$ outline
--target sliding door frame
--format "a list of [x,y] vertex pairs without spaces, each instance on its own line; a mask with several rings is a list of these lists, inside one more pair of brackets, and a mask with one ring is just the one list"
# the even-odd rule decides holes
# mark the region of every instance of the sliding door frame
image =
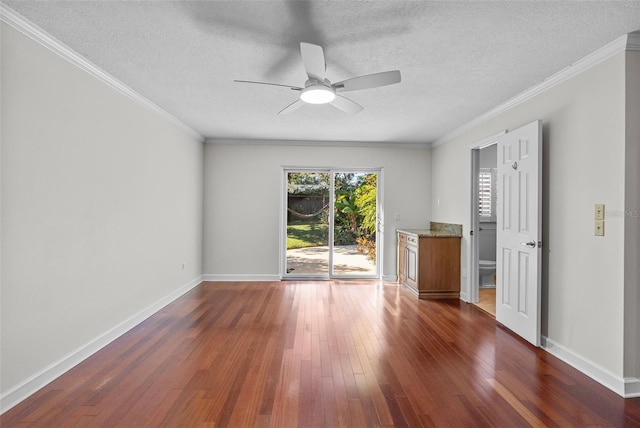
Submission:
[[[281,179],[281,218],[279,231],[280,235],[280,279],[308,279],[312,280],[345,279],[380,279],[382,270],[383,249],[384,236],[383,189],[383,168],[356,168],[334,167],[304,167],[282,166]],[[373,173],[377,174],[376,205],[377,226],[376,237],[376,273],[372,275],[334,275],[333,269],[335,206],[335,173],[361,173],[368,174]],[[287,221],[288,195],[287,188],[289,172],[328,173],[330,178],[329,234],[328,239],[329,252],[328,261],[328,274],[287,274]]]

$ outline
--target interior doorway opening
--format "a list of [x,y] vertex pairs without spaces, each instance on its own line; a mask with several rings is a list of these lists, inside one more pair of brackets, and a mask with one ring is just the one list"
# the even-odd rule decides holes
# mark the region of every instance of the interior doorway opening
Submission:
[[470,302],[474,304],[492,316],[496,316],[496,290],[497,276],[496,272],[497,258],[497,208],[498,204],[497,191],[497,141],[493,140],[472,148],[471,153],[471,248],[471,271],[469,285]]
[[497,203],[497,142],[479,149],[478,192],[478,211],[479,225],[477,234],[478,248],[478,269],[479,273],[477,282],[479,289],[477,305],[481,308],[495,317],[496,311],[496,269],[497,259],[496,255],[497,243],[497,215],[496,211]]
[[[471,238],[469,266],[471,273],[468,288],[470,295],[469,301],[477,304],[480,299],[481,285],[486,285],[486,277],[492,273],[497,276],[495,292],[495,320],[536,346],[540,346],[541,308],[541,251],[542,217],[541,212],[542,190],[542,122],[537,120],[518,128],[495,136],[471,147]],[[480,161],[482,149],[497,142],[497,161],[494,204],[485,212],[485,202],[492,203],[491,197],[483,199],[481,184],[482,173]],[[480,218],[494,213],[496,218],[496,247],[497,259],[494,273],[482,268],[481,263],[480,232],[486,224]]]
[[283,173],[284,197],[282,275],[283,279],[380,278],[381,217],[380,200],[381,170],[366,170],[358,169],[348,170],[284,168]]

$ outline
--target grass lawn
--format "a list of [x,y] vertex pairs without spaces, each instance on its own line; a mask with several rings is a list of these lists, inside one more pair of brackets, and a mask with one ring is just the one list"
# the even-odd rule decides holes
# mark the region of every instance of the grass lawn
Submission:
[[287,225],[287,249],[303,248],[328,245],[328,226],[316,223],[296,223]]

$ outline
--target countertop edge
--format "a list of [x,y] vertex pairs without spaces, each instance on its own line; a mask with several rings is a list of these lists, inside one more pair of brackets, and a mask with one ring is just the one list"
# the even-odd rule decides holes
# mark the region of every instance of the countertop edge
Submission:
[[396,229],[396,233],[403,233],[420,237],[445,238],[462,238],[462,235],[458,234],[454,234],[446,232],[440,231],[435,231],[428,229]]

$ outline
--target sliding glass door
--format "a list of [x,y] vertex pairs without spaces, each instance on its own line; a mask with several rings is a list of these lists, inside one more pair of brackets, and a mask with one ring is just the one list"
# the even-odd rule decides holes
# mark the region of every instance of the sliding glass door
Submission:
[[330,176],[329,172],[311,171],[286,171],[285,177],[286,181],[286,268],[285,272],[286,276],[307,277],[323,277],[329,274],[329,220],[331,194],[330,189]]
[[379,278],[379,228],[381,217],[379,191],[380,171],[346,170],[314,170],[284,169],[285,202],[284,235],[285,248],[283,278]]
[[334,196],[333,219],[332,276],[337,277],[347,276],[364,277],[375,277],[377,273],[377,247],[376,243],[378,223],[377,185],[378,177],[377,172],[365,172],[333,172],[333,184]]

